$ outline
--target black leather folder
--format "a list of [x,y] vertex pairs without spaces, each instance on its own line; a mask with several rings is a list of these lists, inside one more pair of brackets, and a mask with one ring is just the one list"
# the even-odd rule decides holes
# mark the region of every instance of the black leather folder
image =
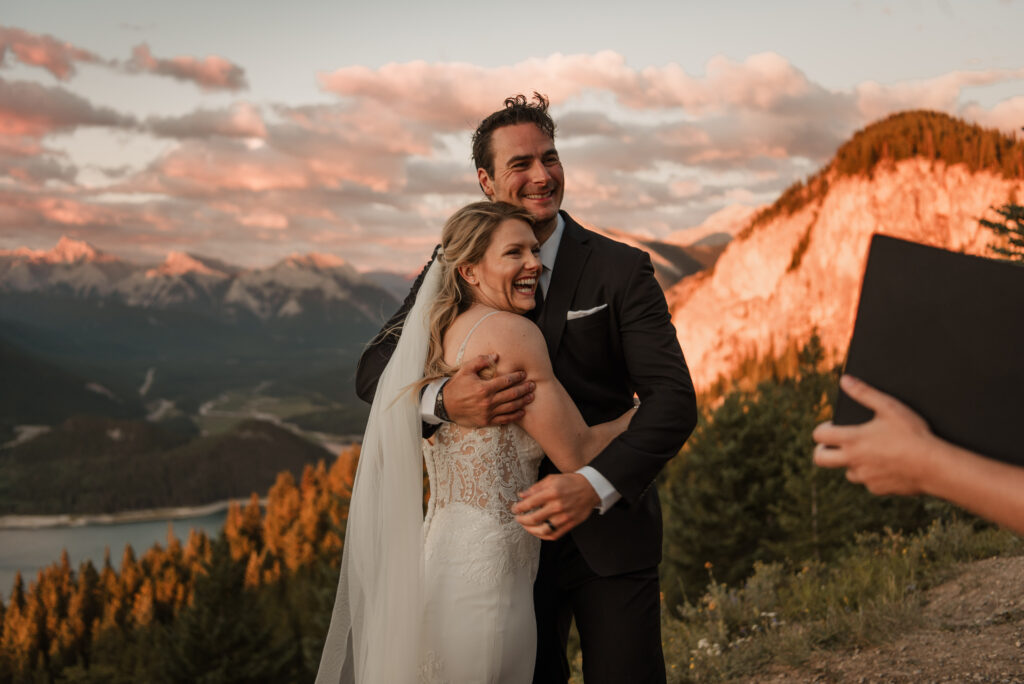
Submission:
[[[920,414],[938,436],[983,455],[1024,466],[1024,267],[1009,262],[962,254],[876,234],[872,239],[845,371],[896,397]],[[833,422],[844,426],[869,421],[873,413],[840,391]]]

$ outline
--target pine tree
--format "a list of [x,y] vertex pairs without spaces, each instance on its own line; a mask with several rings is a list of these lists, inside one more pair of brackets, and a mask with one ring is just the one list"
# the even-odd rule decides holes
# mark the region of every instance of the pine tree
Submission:
[[989,245],[989,249],[1009,261],[1024,264],[1024,206],[1013,204],[1006,204],[998,208],[993,207],[994,211],[1003,217],[1003,221],[980,220],[981,225],[993,231],[998,238],[997,242]]
[[222,537],[213,543],[211,559],[204,565],[204,573],[196,579],[193,603],[177,617],[162,650],[161,676],[170,683],[213,684],[279,682],[291,681],[291,664],[294,658],[294,645],[281,643],[274,634],[274,622],[267,618],[258,594],[244,587],[245,564],[233,562],[227,541]]
[[764,379],[754,391],[737,390],[725,396],[718,406],[703,416],[683,452],[666,467],[661,493],[666,515],[662,583],[668,605],[678,605],[686,598],[695,599],[707,584],[710,569],[718,581],[735,585],[748,576],[756,562],[798,562],[816,558],[827,559],[853,539],[856,531],[878,529],[885,525],[912,529],[926,523],[930,516],[920,499],[877,498],[847,481],[838,472],[820,472],[811,463],[813,426],[831,416],[831,396],[837,383],[837,373],[816,370],[823,352],[816,336],[800,351],[798,372],[792,377]]

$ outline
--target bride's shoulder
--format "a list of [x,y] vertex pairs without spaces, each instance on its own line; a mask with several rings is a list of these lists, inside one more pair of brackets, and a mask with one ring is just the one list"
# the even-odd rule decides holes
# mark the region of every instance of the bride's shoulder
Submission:
[[507,311],[493,310],[480,319],[479,324],[470,341],[470,345],[485,347],[506,356],[511,352],[528,354],[534,350],[546,355],[546,348],[541,331],[533,322],[521,315]]
[[498,336],[503,338],[509,336],[516,338],[543,338],[542,334],[537,325],[522,315],[500,310],[494,310],[481,322],[480,329],[485,329],[489,336]]

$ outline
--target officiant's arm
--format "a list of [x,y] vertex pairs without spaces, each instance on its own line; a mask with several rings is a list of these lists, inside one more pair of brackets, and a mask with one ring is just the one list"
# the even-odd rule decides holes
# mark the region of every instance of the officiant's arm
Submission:
[[630,382],[640,400],[640,406],[628,429],[608,445],[590,464],[614,486],[628,505],[637,502],[653,484],[655,479],[668,460],[675,456],[695,427],[697,419],[695,395],[690,376],[662,290],[655,279],[650,257],[644,252],[637,253],[632,269],[619,271],[626,280],[618,289],[623,299],[616,303],[619,318],[619,333]]
[[864,484],[873,494],[917,495],[926,494],[942,498],[1022,534],[1024,527],[1024,468],[990,459],[945,441],[933,434],[924,419],[898,400],[846,375],[841,380],[843,390],[852,398],[876,413],[869,422],[854,426],[836,426],[830,422],[819,425],[812,435],[819,444],[814,451],[814,461],[818,466],[846,468],[846,477],[852,482]]

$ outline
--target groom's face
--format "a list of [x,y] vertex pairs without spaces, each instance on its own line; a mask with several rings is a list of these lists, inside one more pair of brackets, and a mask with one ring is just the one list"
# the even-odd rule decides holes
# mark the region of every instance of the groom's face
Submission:
[[535,218],[537,237],[543,242],[554,228],[563,195],[564,177],[562,166],[553,140],[531,122],[497,128],[492,134],[491,141],[494,163],[494,173],[493,177],[484,169],[478,169],[478,179],[486,195],[493,201],[504,201],[524,208]]

